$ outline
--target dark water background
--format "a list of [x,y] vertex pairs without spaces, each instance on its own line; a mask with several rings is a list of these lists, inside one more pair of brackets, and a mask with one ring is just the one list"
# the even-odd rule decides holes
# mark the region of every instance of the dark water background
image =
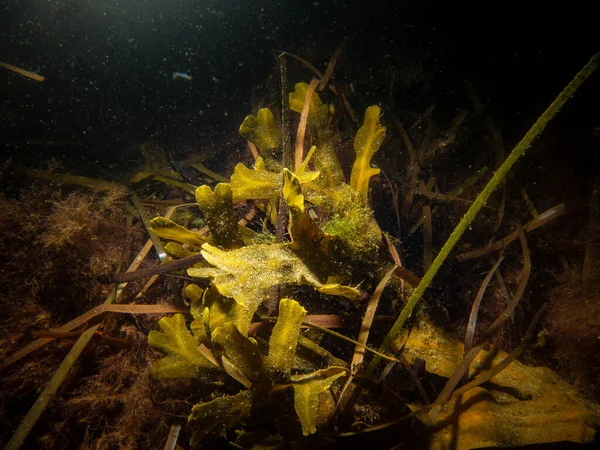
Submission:
[[[3,0],[0,10],[0,61],[41,73],[47,80],[40,84],[1,68],[0,75],[2,106],[1,145],[5,154],[30,165],[50,157],[80,158],[88,164],[119,153],[119,142],[142,136],[172,147],[181,153],[232,137],[250,109],[251,90],[277,71],[272,49],[282,49],[307,58],[323,71],[338,42],[350,36],[338,74],[361,91],[361,104],[354,105],[358,112],[369,104],[385,102],[389,67],[401,70],[405,62],[423,61],[423,67],[437,74],[427,90],[394,100],[403,107],[422,112],[433,101],[457,108],[470,106],[462,86],[465,79],[472,79],[502,128],[508,143],[512,145],[600,46],[597,20],[592,11],[593,2],[525,2],[377,1],[206,1]],[[573,126],[597,126],[598,81],[592,81],[568,108],[579,108]],[[191,74],[192,82],[172,78],[175,71]],[[292,70],[289,82],[309,81],[306,70],[300,79]],[[45,140],[65,145],[44,145]]]

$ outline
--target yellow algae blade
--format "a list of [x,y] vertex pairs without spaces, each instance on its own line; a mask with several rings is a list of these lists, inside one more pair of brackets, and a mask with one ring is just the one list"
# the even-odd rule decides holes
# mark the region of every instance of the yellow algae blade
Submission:
[[167,254],[177,259],[180,259],[191,256],[197,253],[190,251],[185,248],[180,244],[172,241],[167,243],[164,247]]
[[151,331],[148,336],[148,342],[150,346],[167,354],[164,358],[156,362],[152,368],[152,373],[159,378],[192,378],[200,376],[208,369],[214,368],[213,366],[200,352],[197,348],[199,343],[196,338],[191,334],[186,325],[185,319],[182,314],[175,314],[172,318],[164,317],[158,323],[163,332]]
[[282,179],[280,173],[268,171],[265,168],[263,159],[259,157],[257,161],[254,169],[249,169],[241,163],[237,164],[231,177],[231,185],[234,202],[250,199],[275,199],[279,197],[282,185]]
[[[308,164],[314,153],[317,147],[313,145],[310,149],[306,157],[297,170],[296,175],[300,177],[305,171]],[[313,172],[317,174],[320,172]]]
[[[314,93],[311,98],[308,111],[307,121],[312,135],[316,142],[321,142],[324,138],[330,134],[329,127],[332,117],[332,107],[330,105],[323,103],[317,93]],[[289,109],[300,114],[301,114],[303,109],[306,96],[309,87],[307,83],[302,82],[295,85],[295,90],[289,94]]]
[[245,335],[241,333],[235,324],[231,322],[226,322],[221,326],[217,327],[212,333],[212,343],[215,351],[230,362],[235,369],[251,382],[256,382],[264,378],[263,363],[263,357],[259,350],[258,345],[253,344]]
[[380,123],[380,108],[377,106],[370,106],[366,111],[363,125],[358,131],[355,138],[354,147],[356,154],[356,159],[353,165],[350,180],[350,186],[360,195],[364,202],[366,202],[370,180],[371,176],[379,174],[380,170],[371,167],[370,164],[372,156],[379,150],[385,136],[386,130]]
[[307,312],[299,303],[292,299],[284,298],[280,302],[278,319],[273,329],[269,342],[269,349],[268,356],[265,362],[268,369],[274,370],[285,376],[289,375],[294,361],[297,343],[299,337],[301,324],[305,317]]
[[[283,180],[281,172],[266,171],[263,159],[259,157],[255,165],[254,169],[249,169],[241,163],[237,164],[231,177],[231,186],[233,197],[233,202],[237,202],[249,199],[265,199],[274,200],[279,198],[283,184]],[[297,175],[300,184],[310,183],[319,177],[319,172],[308,171],[304,171]]]
[[192,408],[192,412],[188,418],[188,424],[193,431],[193,435],[191,441],[191,448],[199,448],[202,441],[211,431],[222,429],[226,430],[232,427],[250,415],[255,398],[257,392],[246,390],[232,396],[227,396],[219,397],[209,402],[197,404]]
[[357,304],[360,293],[357,289],[350,286],[341,285],[338,283],[333,284],[324,284],[315,288],[320,292],[329,295],[340,296],[344,297],[348,299]]
[[284,177],[283,195],[285,200],[289,207],[294,209],[297,211],[304,212],[304,198],[300,184],[300,183],[296,175],[291,172],[287,169],[284,169],[283,173]]
[[[318,423],[319,416],[323,417],[328,415],[321,407],[321,394],[328,390],[333,383],[340,377],[346,374],[346,370],[344,368],[332,366],[309,374],[292,377],[294,392],[294,402],[295,410],[301,422],[303,435],[307,436],[316,432]],[[332,415],[336,408],[333,407],[330,412]]]
[[217,245],[221,246],[226,249],[238,248],[245,245],[239,231],[238,221],[233,208],[233,196],[231,186],[226,183],[220,183],[212,190],[208,185],[203,185],[197,188],[195,192],[196,200],[204,215],[208,226]]
[[258,111],[256,116],[249,115],[245,119],[240,127],[239,131],[241,136],[255,144],[264,156],[275,151],[281,147],[281,136],[279,131],[276,126],[273,114],[268,108],[263,108]]
[[191,231],[183,227],[168,219],[161,217],[155,217],[150,223],[150,229],[157,235],[162,238],[173,240],[182,243],[191,245],[195,247],[201,247],[207,240],[203,235]]

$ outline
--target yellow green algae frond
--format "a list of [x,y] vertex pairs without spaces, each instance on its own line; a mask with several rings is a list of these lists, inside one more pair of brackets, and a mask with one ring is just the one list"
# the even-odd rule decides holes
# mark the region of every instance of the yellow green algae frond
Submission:
[[[264,354],[254,340],[244,336],[233,322],[224,320],[202,339],[190,333],[181,314],[161,319],[160,323],[163,333],[152,331],[149,337],[149,344],[168,355],[154,364],[153,375],[161,377],[198,377],[204,370],[217,362],[205,359],[197,348],[198,343],[210,345],[215,356],[226,372],[241,382],[247,389],[233,396],[226,396],[196,405],[187,420],[194,431],[192,446],[197,447],[201,439],[217,426],[232,427],[249,415],[257,395],[261,395],[261,401],[268,401],[270,390],[278,383],[282,383],[279,388],[294,389],[294,406],[305,435],[314,433],[319,424],[330,419],[335,411],[335,405],[329,392],[325,393],[337,379],[347,374],[346,368],[335,366],[300,375],[291,375],[301,326],[307,311],[295,300],[285,298],[280,301],[279,315],[269,341],[268,353]],[[196,301],[202,296],[203,306],[196,305],[194,315],[199,321],[198,311],[204,307],[203,317],[212,313],[217,303],[209,300],[199,287],[190,288],[189,293]]]
[[[282,189],[283,183],[282,173],[267,170],[263,159],[260,156],[257,160],[253,169],[249,169],[241,163],[237,164],[231,177],[231,186],[234,202],[251,199],[278,199]],[[319,176],[319,172],[310,171],[304,170],[306,166],[303,162],[302,172],[297,175],[301,184],[309,183],[315,180]],[[309,153],[306,162],[313,153]]]
[[202,440],[208,433],[217,428],[228,428],[232,427],[250,415],[255,398],[256,392],[246,390],[232,396],[225,396],[217,398],[209,402],[197,404],[193,408],[188,420],[189,425],[195,430],[191,441],[191,448],[199,448]]
[[280,149],[282,140],[280,131],[276,126],[273,114],[268,108],[263,108],[258,111],[256,116],[249,115],[245,119],[240,127],[239,131],[241,136],[255,144],[263,156],[271,156],[276,150]]
[[244,245],[242,237],[239,231],[237,218],[233,209],[231,185],[225,183],[218,183],[213,192],[209,186],[205,185],[198,187],[195,193],[197,202],[205,216],[208,225],[215,243],[225,249],[238,248]]
[[176,378],[180,377],[191,378],[197,377],[205,373],[206,369],[214,367],[200,352],[197,348],[198,344],[197,340],[187,329],[184,316],[181,314],[175,314],[172,318],[165,317],[159,320],[159,325],[163,332],[151,331],[148,337],[149,345],[156,349],[160,350],[168,355],[154,364],[153,369],[153,375],[164,378]]
[[[229,251],[225,251],[206,243],[202,248],[202,254],[209,263],[215,267],[208,268],[188,268],[188,275],[192,277],[205,278],[210,277],[221,295],[235,299],[240,309],[236,318],[236,323],[241,333],[246,334],[251,320],[259,305],[267,299],[269,289],[273,286],[282,284],[293,285],[310,284],[318,290],[322,288],[330,291],[331,287],[321,281],[319,276],[311,270],[292,248],[287,244],[256,244]],[[357,298],[359,293],[356,289],[349,287],[338,291],[352,300]]]
[[386,128],[380,125],[380,108],[377,106],[370,106],[366,111],[363,125],[358,131],[355,137],[354,147],[356,154],[356,159],[352,168],[350,181],[350,185],[360,196],[364,204],[366,204],[368,195],[369,183],[371,177],[380,173],[379,169],[373,168],[369,165],[373,156],[379,149],[385,136]]
[[[181,245],[176,242],[168,242],[164,247],[168,255],[174,257],[175,259],[179,259],[191,256],[197,253],[188,250]],[[160,237],[165,237],[164,235],[162,236],[157,233]]]
[[266,170],[263,158],[259,157],[253,169],[249,169],[242,163],[237,164],[231,177],[231,185],[234,202],[250,199],[276,199],[280,195],[282,184],[282,178],[280,173]]
[[284,298],[280,301],[278,318],[269,341],[269,350],[266,362],[269,367],[284,374],[289,374],[292,368],[294,362],[295,352],[300,332],[300,327],[306,315],[306,310],[297,302],[291,299]]
[[291,172],[287,169],[284,169],[283,173],[284,179],[283,194],[284,198],[290,209],[296,210],[300,212],[304,212],[304,198],[300,184],[300,183],[296,175]]
[[227,322],[213,330],[211,337],[214,349],[220,354],[221,359],[227,358],[229,364],[241,372],[246,378],[252,382],[259,382],[263,377],[263,357],[259,351],[258,346],[241,333],[235,325],[231,322]]
[[346,374],[345,369],[337,367],[329,367],[329,368],[314,372],[310,374],[292,377],[294,392],[294,402],[295,410],[301,422],[303,435],[307,436],[316,432],[319,412],[323,405],[321,395],[328,391],[331,385],[340,377]]
[[[318,94],[314,93],[309,104],[308,117],[307,121],[311,132],[317,140],[321,140],[325,135],[330,134],[329,127],[332,117],[332,107],[322,102]],[[291,110],[300,114],[303,108],[308,87],[308,84],[301,82],[296,84],[294,92],[289,94],[289,106]]]
[[[191,231],[186,228],[181,226],[169,219],[161,217],[155,217],[150,223],[150,230],[154,232],[159,237],[172,240],[181,243],[190,245],[194,247],[200,247],[208,241],[203,235]],[[176,251],[172,246],[171,248],[175,251]]]

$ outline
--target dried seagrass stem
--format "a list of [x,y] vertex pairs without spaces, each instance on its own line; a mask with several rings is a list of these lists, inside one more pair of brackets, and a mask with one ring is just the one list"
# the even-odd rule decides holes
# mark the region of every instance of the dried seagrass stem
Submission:
[[348,38],[344,38],[337,47],[329,63],[325,73],[320,82],[318,88],[321,92],[327,85],[332,75],[338,60],[344,48]]
[[286,53],[282,53],[278,58],[279,62],[281,84],[282,106],[281,114],[282,142],[282,161],[283,167],[291,167],[292,159],[292,148],[290,130],[289,107],[289,96],[287,91],[288,87],[287,68],[285,59]]
[[204,257],[199,253],[187,257],[172,261],[156,266],[131,272],[118,273],[99,276],[96,280],[103,284],[120,283],[132,281],[139,279],[183,269],[191,267],[196,263],[204,260]]
[[547,304],[545,302],[535,315],[530,324],[520,344],[507,356],[499,363],[487,371],[481,373],[470,381],[453,392],[450,398],[455,398],[465,393],[469,390],[482,384],[488,381],[498,374],[506,368],[521,355],[533,337],[536,326],[547,308]]
[[[470,259],[476,258],[500,249],[508,245],[509,243],[518,238],[518,233],[515,229],[515,231],[504,237],[482,248],[465,252],[455,256],[460,261],[464,261]],[[539,215],[523,226],[524,231],[528,233],[546,224],[551,221],[556,219],[566,213],[566,206],[562,203],[547,210]]]
[[304,159],[304,148],[305,136],[307,125],[308,113],[312,98],[319,81],[313,78],[307,90],[297,131],[296,143],[294,157],[294,170],[297,175]]
[[[282,163],[283,167],[290,167],[292,162],[290,130],[289,109],[289,97],[287,91],[287,86],[288,82],[287,75],[287,66],[285,60],[286,53],[281,53],[278,58],[280,71],[282,103],[281,118],[282,146]],[[289,209],[281,193],[279,200],[279,207],[277,219],[276,234],[276,243],[283,243],[289,220]],[[269,314],[273,314],[276,310],[279,302],[280,294],[278,285],[273,285],[269,292],[267,302],[267,309]]]
[[[594,72],[600,63],[600,53],[598,51],[538,119],[513,150],[476,199],[454,230],[418,286],[413,292],[381,346],[379,351],[383,353],[388,350],[392,342],[397,336],[441,266],[479,211],[485,204],[492,193],[518,159],[531,145],[534,140],[544,129],[549,122],[553,118],[587,78]],[[364,379],[371,378],[382,358],[375,356],[364,375]]]
[[428,415],[434,419],[439,415],[444,405],[450,398],[455,388],[460,381],[464,374],[468,372],[470,365],[491,338],[509,318],[514,311],[525,290],[531,271],[531,260],[525,236],[522,227],[518,226],[519,233],[523,251],[524,263],[524,268],[521,280],[518,288],[512,301],[503,312],[488,328],[483,335],[479,343],[468,351],[465,350],[465,356],[436,399]]
[[481,285],[480,288],[472,305],[466,333],[464,353],[468,353],[473,346],[473,342],[479,309],[484,295],[491,279],[496,272],[505,256],[501,256],[490,271],[489,271]]

